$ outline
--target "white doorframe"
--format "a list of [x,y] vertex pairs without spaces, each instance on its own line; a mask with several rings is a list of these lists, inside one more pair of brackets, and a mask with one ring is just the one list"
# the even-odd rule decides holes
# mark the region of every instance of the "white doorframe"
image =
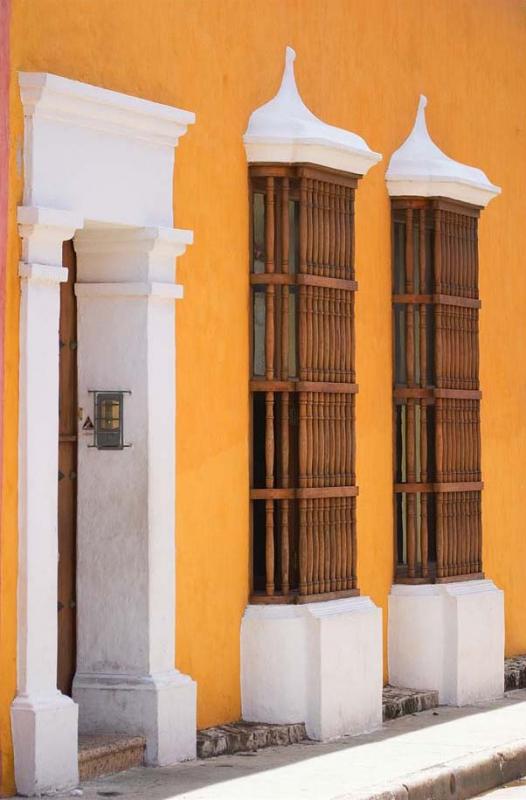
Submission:
[[[24,168],[24,203],[18,215],[22,240],[20,343],[18,644],[18,685],[12,715],[17,791],[31,796],[77,784],[77,704],[57,691],[57,532],[59,283],[68,277],[62,265],[62,242],[76,235],[80,269],[78,286],[80,326],[86,341],[80,342],[79,387],[85,394],[96,360],[104,370],[111,361],[110,349],[90,351],[97,339],[90,335],[97,317],[112,305],[116,318],[125,305],[127,326],[109,326],[106,331],[126,355],[141,349],[141,369],[135,374],[136,392],[129,408],[129,432],[138,444],[128,452],[90,454],[92,465],[105,456],[123,456],[109,467],[112,475],[128,470],[133,479],[120,492],[121,509],[129,508],[139,486],[148,509],[140,523],[128,520],[129,537],[138,547],[111,566],[135,582],[134,602],[127,606],[128,597],[107,594],[106,614],[97,620],[101,632],[117,614],[128,615],[116,640],[118,658],[113,660],[102,635],[97,669],[91,637],[94,610],[83,604],[83,558],[79,562],[79,638],[81,659],[84,640],[89,643],[91,663],[84,659],[74,692],[80,703],[80,725],[85,729],[144,733],[148,740],[148,758],[151,763],[166,763],[195,754],[195,682],[175,671],[174,635],[175,515],[175,379],[164,408],[154,403],[163,367],[175,375],[174,298],[182,294],[175,281],[174,260],[191,240],[191,233],[172,229],[174,148],[194,114],[45,73],[20,73],[19,80],[25,119]],[[79,437],[79,537],[88,529],[93,505],[83,500],[83,474],[89,478],[86,438]],[[129,713],[113,714],[110,699],[124,685]],[[99,505],[111,523],[113,504],[100,494]],[[168,468],[161,492],[156,489],[160,462]],[[102,565],[109,551],[99,539],[98,561]],[[134,649],[146,658],[126,659]],[[155,423],[159,417],[170,422],[163,428]],[[98,676],[88,687],[87,673]],[[104,698],[105,718],[100,703],[92,698]],[[104,544],[112,539],[109,526]]]

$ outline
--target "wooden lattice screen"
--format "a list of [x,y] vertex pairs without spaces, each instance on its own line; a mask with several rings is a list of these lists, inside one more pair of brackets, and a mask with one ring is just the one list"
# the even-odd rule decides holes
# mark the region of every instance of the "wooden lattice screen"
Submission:
[[462,203],[437,199],[400,199],[393,200],[394,294],[393,298],[395,383],[394,393],[396,554],[396,581],[401,582],[449,581],[482,577],[481,480],[480,457],[480,411],[478,325],[478,258],[477,229],[479,209]]
[[355,177],[322,168],[280,165],[251,167],[251,359],[252,457],[251,466],[252,602],[302,602],[357,594],[356,582],[355,455],[354,292],[354,203]]

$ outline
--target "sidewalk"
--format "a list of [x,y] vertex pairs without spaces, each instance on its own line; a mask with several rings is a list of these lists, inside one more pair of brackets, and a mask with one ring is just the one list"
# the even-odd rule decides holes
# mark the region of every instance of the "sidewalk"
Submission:
[[509,692],[503,700],[460,709],[443,707],[387,722],[375,733],[327,744],[307,743],[263,750],[254,754],[227,756],[165,768],[136,768],[117,775],[88,782],[82,785],[84,800],[97,800],[101,797],[118,797],[122,799],[176,800],[353,800],[367,798],[386,800],[458,800],[467,798],[514,780],[526,773],[526,689]]

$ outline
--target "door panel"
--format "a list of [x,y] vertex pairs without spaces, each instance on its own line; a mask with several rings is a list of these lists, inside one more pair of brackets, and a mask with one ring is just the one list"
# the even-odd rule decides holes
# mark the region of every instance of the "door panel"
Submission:
[[72,241],[63,243],[63,265],[68,268],[68,282],[61,284],[59,341],[60,345],[59,369],[59,445],[58,502],[58,543],[59,555],[58,578],[58,687],[64,694],[71,694],[71,687],[76,665],[76,530],[77,494],[77,338],[76,301],[74,287],[76,276],[76,260]]

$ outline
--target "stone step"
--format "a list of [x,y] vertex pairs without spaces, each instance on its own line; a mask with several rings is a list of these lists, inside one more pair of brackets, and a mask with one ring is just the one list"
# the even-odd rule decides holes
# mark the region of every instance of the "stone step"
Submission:
[[[293,744],[308,739],[304,723],[288,724],[274,724],[238,722],[200,730],[197,734],[197,756],[202,759],[227,754],[243,752],[253,752],[264,747]],[[389,686],[383,689],[383,719],[387,720],[433,708],[438,705],[438,691],[420,691]]]
[[505,691],[526,688],[526,655],[519,655],[521,656],[512,657],[505,659]]
[[126,735],[114,734],[106,734],[102,735],[79,735],[79,750],[78,754],[79,772],[79,777],[82,781],[127,770],[132,767],[141,766],[144,761],[145,739],[140,736],[131,737]]
[[416,690],[397,687],[386,685],[383,690],[383,720],[388,720],[430,709],[438,706],[438,691],[432,690]]
[[273,724],[242,722],[239,722],[200,730],[197,734],[197,758],[208,758],[220,755],[244,752],[254,752],[261,748],[272,746],[294,744],[306,739],[307,737],[304,723],[288,724]]

